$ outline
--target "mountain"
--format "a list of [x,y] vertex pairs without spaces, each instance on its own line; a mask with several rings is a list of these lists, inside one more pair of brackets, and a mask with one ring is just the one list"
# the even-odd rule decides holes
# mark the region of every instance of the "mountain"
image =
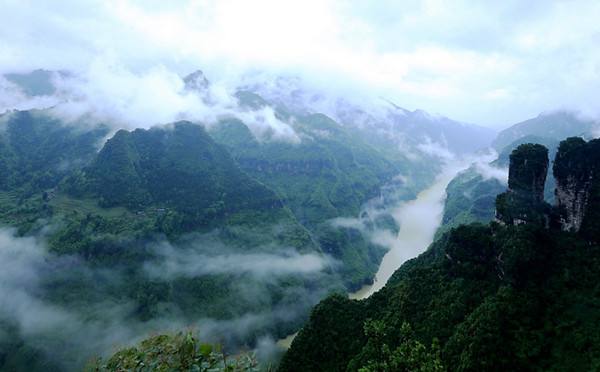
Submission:
[[599,124],[591,120],[582,119],[575,113],[567,111],[556,111],[558,112],[543,113],[534,118],[515,124],[500,132],[493,143],[493,147],[499,152],[512,143],[526,136],[534,136],[554,139],[558,141],[571,136],[582,136],[587,138],[592,137],[591,135]]
[[[447,198],[445,202],[444,215],[442,225],[436,235],[437,237],[452,228],[464,223],[479,222],[487,223],[492,220],[494,216],[495,196],[505,188],[505,182],[488,174],[490,170],[497,174],[508,166],[509,154],[521,144],[530,143],[545,145],[550,151],[549,155],[552,160],[558,149],[559,142],[565,137],[576,136],[581,136],[592,139],[597,123],[580,119],[575,113],[560,111],[552,113],[542,114],[537,117],[516,124],[499,133],[493,145],[499,153],[497,159],[487,164],[476,163],[456,176],[447,187]],[[549,175],[546,179],[545,198],[549,203],[554,203],[555,178],[550,175],[552,167],[548,168]]]
[[[572,221],[582,219],[590,226],[596,226],[599,219],[590,202],[560,218],[555,214],[570,205],[571,198],[559,199],[559,205],[541,213],[548,218],[518,220],[504,216],[520,214],[532,203],[541,203],[548,149],[534,145],[523,145],[511,154],[509,183],[515,202],[501,207],[500,223],[462,225],[446,233],[423,254],[399,268],[383,289],[366,300],[357,301],[335,294],[314,307],[310,320],[299,333],[280,365],[279,371],[413,370],[448,371],[565,370],[595,370],[598,366],[600,331],[600,295],[597,290],[597,280],[600,274],[600,248],[597,237],[584,228],[572,229]],[[578,139],[569,139],[561,143],[555,162],[554,174],[564,195],[578,195],[586,201],[595,198],[599,177],[595,165],[580,158],[585,154],[595,159],[600,153],[596,141],[585,143]],[[576,180],[582,174],[591,177],[587,183],[571,182],[564,188],[563,179]]]
[[[182,121],[149,129],[114,130],[114,125],[92,125],[86,117],[65,124],[52,109],[10,112],[1,117],[0,148],[0,224],[9,230],[0,230],[0,238],[34,246],[32,255],[44,258],[27,264],[36,265],[34,286],[13,289],[43,299],[39,306],[69,313],[69,318],[81,319],[80,333],[90,324],[118,324],[125,332],[139,336],[153,324],[188,324],[203,318],[210,329],[208,337],[236,350],[244,346],[252,347],[265,335],[280,337],[297,330],[313,305],[331,291],[354,289],[370,282],[386,249],[377,239],[381,233],[393,235],[399,229],[387,206],[412,198],[432,180],[443,162],[438,154],[419,150],[415,143],[404,148],[395,144],[381,150],[365,135],[372,131],[345,125],[319,112],[302,112],[278,105],[249,90],[237,91],[238,106],[219,116],[220,122],[207,125]],[[31,370],[80,367],[82,359],[108,346],[101,336],[94,346],[79,342],[78,330],[48,330],[31,335],[22,333],[18,312],[0,326],[7,337],[0,360],[4,366],[24,365],[25,355],[36,355],[27,366]],[[184,78],[186,94],[198,94],[209,108],[216,104],[209,81],[200,71]],[[31,74],[52,81],[54,73]],[[23,89],[37,79],[20,81]],[[105,307],[119,309],[112,318]],[[233,327],[234,322],[244,322],[244,327]],[[39,342],[52,337],[56,342]]]
[[[380,197],[382,187],[393,182],[393,177],[402,172],[401,165],[394,164],[373,148],[359,139],[352,137],[334,121],[322,114],[315,114],[303,117],[293,117],[294,129],[302,138],[300,143],[273,141],[259,142],[244,123],[238,120],[228,120],[215,127],[210,132],[217,142],[222,143],[231,153],[243,171],[276,191],[300,223],[309,230],[324,252],[343,262],[339,269],[349,288],[357,288],[371,279],[386,249],[371,242],[368,235],[356,228],[335,226],[333,220],[339,217],[357,218],[361,212],[361,208],[371,199]],[[394,197],[411,198],[417,186],[396,182]],[[392,219],[389,215],[383,222],[392,222],[391,228],[396,229]]]
[[[298,221],[308,229],[323,251],[344,263],[338,268],[349,289],[356,289],[371,281],[382,257],[386,250],[380,245],[373,243],[372,236],[381,230],[388,230],[393,234],[398,228],[386,207],[400,200],[410,200],[433,179],[441,161],[430,156],[410,159],[398,153],[391,156],[364,140],[362,136],[323,114],[302,114],[282,106],[273,107],[266,99],[251,91],[239,91],[237,95],[242,107],[255,110],[268,108],[272,109],[276,118],[290,127],[297,137],[298,141],[262,140],[252,133],[248,123],[235,119],[226,119],[209,129],[210,135],[229,150],[243,171],[273,189],[291,209]],[[339,218],[354,219],[356,223],[343,225],[336,222]],[[378,208],[372,210],[374,203]]]
[[[147,130],[119,131],[104,143],[108,130],[102,126],[84,129],[83,122],[70,127],[45,111],[10,112],[2,117],[0,157],[4,171],[0,191],[0,237],[3,243],[4,270],[9,270],[12,260],[35,277],[14,288],[2,278],[4,288],[19,294],[4,299],[3,306],[19,308],[32,295],[27,312],[59,314],[51,320],[61,327],[22,331],[25,321],[17,310],[0,321],[2,351],[0,355],[0,369],[18,366],[32,370],[77,369],[89,357],[113,346],[120,336],[132,333],[139,337],[160,324],[167,329],[173,324],[193,324],[200,319],[226,331],[209,337],[235,349],[252,344],[266,334],[283,336],[294,330],[306,316],[310,307],[330,290],[341,289],[342,280],[332,269],[334,262],[326,257],[307,229],[298,222],[290,210],[274,191],[242,171],[224,147],[214,142],[202,127],[188,122],[180,122]],[[79,342],[87,331],[100,338],[92,343]],[[244,319],[244,330],[226,328],[239,319]],[[24,246],[21,253],[4,253],[11,246]]]
[[51,95],[56,92],[56,88],[53,82],[54,78],[65,76],[66,73],[39,69],[26,73],[9,73],[2,76],[12,83],[17,85],[27,96],[38,96]]
[[82,194],[88,191],[98,198],[101,206],[110,207],[122,206],[135,211],[161,208],[173,214],[173,218],[180,221],[180,232],[212,228],[239,218],[244,214],[251,214],[264,220],[269,214],[269,220],[276,221],[290,217],[282,202],[275,193],[242,172],[226,150],[214,142],[202,127],[186,122],[173,123],[171,128],[138,129],[132,132],[120,130],[106,143],[95,159],[76,182],[83,183],[82,190],[71,190],[76,193]]
[[556,196],[560,217],[560,222],[565,230],[578,232],[591,241],[596,243],[600,242],[600,216],[597,206],[600,201],[600,139],[585,142],[582,138],[574,137],[561,142],[553,167],[553,171],[557,181]]
[[56,119],[39,110],[30,111],[13,111],[2,116],[3,129],[0,133],[0,189],[5,190],[21,189],[26,194],[55,187],[62,178],[70,171],[75,168],[79,168],[88,163],[96,155],[96,148],[101,140],[108,132],[107,128],[100,126],[91,130],[77,130],[72,127],[66,126]]
[[489,146],[496,133],[491,129],[471,124],[459,122],[439,115],[432,115],[422,110],[409,111],[384,98],[370,99],[365,97],[350,99],[330,94],[311,87],[299,77],[281,76],[267,83],[249,84],[243,88],[259,94],[272,104],[302,114],[308,114],[317,112],[326,114],[350,131],[354,131],[373,146],[392,155],[413,156],[422,152],[421,144],[432,144],[457,154],[469,153]]
[[[371,280],[386,249],[371,242],[380,230],[387,230],[393,235],[398,229],[385,207],[403,200],[410,200],[433,181],[451,151],[467,152],[488,145],[494,132],[483,128],[429,115],[423,111],[410,112],[380,98],[375,104],[356,105],[345,99],[320,93],[296,78],[280,77],[269,81],[240,87],[236,94],[241,106],[251,110],[272,109],[276,118],[290,127],[299,138],[295,141],[263,141],[250,130],[252,123],[236,120],[226,120],[209,131],[216,141],[225,145],[245,172],[274,189],[291,209],[298,220],[310,231],[323,250],[344,263],[340,271],[350,289],[356,289]],[[357,221],[354,225],[336,223],[340,217]],[[374,201],[379,206],[374,210],[366,211],[372,206]]]
[[66,125],[46,112],[39,110],[13,111],[0,116],[0,193],[0,223],[4,226],[17,227],[21,233],[42,228],[43,220],[53,214],[48,203],[48,194],[53,195],[60,182],[72,173],[87,165],[97,155],[97,148],[108,132],[108,128],[101,126],[85,129],[80,129]]

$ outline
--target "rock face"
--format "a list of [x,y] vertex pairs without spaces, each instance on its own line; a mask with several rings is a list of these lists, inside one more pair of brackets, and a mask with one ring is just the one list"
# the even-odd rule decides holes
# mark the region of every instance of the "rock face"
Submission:
[[510,191],[519,195],[533,203],[539,203],[543,201],[544,197],[544,188],[548,167],[548,149],[542,145],[536,144],[523,144],[518,147],[511,153],[510,158],[508,187]]
[[597,207],[600,200],[600,140],[594,140],[587,142],[577,137],[573,137],[561,142],[553,167],[553,172],[557,182],[557,187],[555,191],[557,204],[559,211],[562,230],[581,232],[591,238],[599,235],[600,214]]
[[555,161],[553,168],[553,172],[557,182],[557,187],[555,191],[556,197],[557,205],[561,211],[561,224],[564,230],[580,231],[588,201],[592,178],[592,173],[587,164],[585,153],[587,149],[587,144],[582,138],[574,137],[561,142]]
[[496,220],[503,223],[514,225],[526,223],[540,223],[546,226],[575,232],[590,242],[600,242],[600,181],[600,139],[592,140],[588,142],[578,137],[571,137],[561,142],[553,166],[553,173],[557,186],[555,190],[556,205],[554,208],[544,202],[544,186],[548,164],[548,151],[543,145],[525,144],[515,149],[510,156],[508,191],[499,195],[496,200]]
[[507,224],[518,224],[534,222],[548,223],[548,212],[549,206],[544,201],[544,188],[548,167],[548,149],[538,144],[523,144],[516,148],[510,155],[510,161],[508,187],[508,191],[499,195],[496,200],[496,219]]

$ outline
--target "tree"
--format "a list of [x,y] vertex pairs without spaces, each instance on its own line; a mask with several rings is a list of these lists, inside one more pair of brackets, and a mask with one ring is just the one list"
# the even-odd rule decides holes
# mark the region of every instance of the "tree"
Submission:
[[117,352],[105,362],[99,358],[93,361],[86,367],[86,371],[95,371],[99,372],[112,371],[168,371],[229,372],[253,372],[258,371],[257,363],[253,355],[247,354],[242,354],[236,357],[228,357],[216,346],[201,342],[190,332],[185,333],[181,332],[173,335],[164,334],[151,337],[143,341],[137,346],[123,349]]

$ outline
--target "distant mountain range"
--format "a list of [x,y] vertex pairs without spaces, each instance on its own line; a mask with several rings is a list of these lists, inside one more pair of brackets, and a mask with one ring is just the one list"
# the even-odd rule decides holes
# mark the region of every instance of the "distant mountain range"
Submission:
[[561,141],[552,169],[559,203],[554,208],[543,201],[544,181],[549,164],[548,149],[538,144],[519,145],[510,155],[509,190],[497,197],[498,221],[487,224],[477,223],[459,226],[445,234],[422,254],[402,265],[379,292],[364,300],[356,301],[341,295],[332,295],[314,308],[309,321],[301,330],[282,360],[279,371],[533,371],[594,370],[598,364],[600,332],[600,295],[597,290],[600,256],[598,203],[600,195],[600,175],[598,168],[600,153],[600,140],[585,141],[579,137]]
[[407,110],[384,98],[362,100],[332,96],[309,87],[299,78],[289,77],[279,77],[268,83],[251,85],[245,88],[257,93],[276,106],[282,106],[290,110],[303,114],[318,112],[326,114],[348,129],[359,131],[364,139],[380,149],[393,151],[399,147],[408,155],[419,145],[430,142],[457,154],[463,154],[476,151],[489,145],[496,135],[494,130],[476,125],[455,121],[440,115],[433,115],[419,109],[412,111]]
[[[242,330],[228,331],[223,343],[234,349],[253,345],[266,334],[281,337],[297,329],[307,318],[310,308],[331,291],[349,291],[371,282],[386,248],[374,238],[381,232],[396,233],[399,227],[390,212],[390,206],[413,198],[430,183],[452,156],[471,154],[490,145],[495,134],[492,130],[417,111],[408,111],[383,99],[358,104],[342,98],[314,92],[295,79],[281,78],[258,85],[241,84],[229,92],[227,111],[218,105],[210,80],[199,70],[183,78],[181,96],[193,95],[206,111],[216,110],[213,123],[180,114],[185,120],[126,130],[111,122],[95,122],[88,116],[64,121],[54,108],[6,112],[0,116],[0,225],[14,229],[14,239],[34,237],[44,244],[48,267],[40,271],[40,291],[51,306],[80,313],[105,301],[128,307],[124,317],[135,324],[168,320],[180,324],[206,319],[223,324],[249,318]],[[45,370],[49,355],[59,351],[87,357],[89,350],[53,349],[49,352],[18,333],[18,324],[0,322],[0,327],[12,337],[0,359],[5,366],[21,365],[24,355],[37,354],[26,367],[31,370]],[[54,78],[69,79],[71,74],[37,70],[29,74],[11,74],[4,77],[29,96],[45,96],[55,94]],[[76,269],[55,271],[66,258],[76,260]],[[486,219],[488,199],[476,204]],[[78,99],[61,91],[61,102]],[[90,321],[105,321],[101,312],[91,316]],[[454,203],[468,211],[470,200]],[[481,179],[468,181],[478,190]],[[70,369],[82,360],[71,360]]]
[[[549,148],[551,160],[553,159],[561,140],[568,137],[577,136],[587,139],[594,138],[600,124],[592,120],[582,118],[575,113],[566,111],[558,111],[551,113],[543,113],[536,117],[513,125],[499,133],[493,143],[494,147],[499,154],[497,159],[488,164],[483,164],[483,168],[495,170],[506,169],[508,165],[509,154],[518,146],[525,143],[532,143],[541,144]],[[506,179],[502,180],[492,177],[486,173],[486,169],[482,170],[482,164],[475,164],[467,170],[456,176],[447,187],[447,196],[442,226],[439,230],[437,236],[461,224],[476,222],[486,223],[492,220],[494,216],[495,196],[506,188]],[[551,168],[547,178],[545,199],[551,204],[554,200],[554,190],[555,186],[554,177],[550,176]]]

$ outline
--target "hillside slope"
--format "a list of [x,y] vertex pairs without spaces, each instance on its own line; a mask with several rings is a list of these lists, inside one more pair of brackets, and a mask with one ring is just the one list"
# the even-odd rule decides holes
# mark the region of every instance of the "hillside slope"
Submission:
[[[13,113],[3,119],[1,155],[4,169],[0,199],[3,270],[10,274],[13,266],[33,275],[33,279],[12,289],[12,276],[1,278],[17,295],[4,299],[2,313],[0,367],[35,370],[77,369],[93,354],[102,353],[124,337],[140,336],[158,327],[167,331],[172,325],[195,324],[200,318],[206,336],[236,350],[267,335],[283,336],[295,329],[306,316],[310,307],[330,290],[341,287],[341,280],[307,230],[296,219],[275,192],[243,172],[225,149],[213,141],[200,126],[184,122],[150,130],[119,131],[96,152],[107,130],[78,130],[38,113]],[[34,298],[27,311],[57,313],[50,328],[29,330],[30,322],[17,310],[24,299]],[[85,332],[99,338],[92,343],[82,343]],[[244,328],[231,326],[237,321],[245,321]],[[15,252],[10,250],[21,245],[25,248]]]
[[[594,129],[598,127],[598,123],[588,120],[579,119],[576,114],[569,112],[556,112],[554,113],[541,114],[537,117],[515,124],[499,133],[493,144],[498,153],[498,158],[489,164],[485,164],[482,171],[482,164],[475,164],[465,171],[457,175],[449,185],[447,189],[447,198],[445,203],[443,223],[436,236],[438,237],[450,229],[464,223],[479,222],[486,223],[492,220],[494,213],[494,205],[495,195],[502,191],[505,186],[506,178],[501,180],[496,177],[491,177],[487,174],[490,167],[497,173],[501,170],[507,168],[509,155],[517,146],[526,143],[535,143],[545,145],[550,151],[550,158],[554,158],[560,141],[566,137],[579,136],[587,139],[592,138]],[[545,197],[548,202],[553,203],[555,183],[549,168],[545,191]]]
[[[550,229],[529,213],[533,210],[515,204],[514,216],[525,214],[531,217],[525,224],[515,221],[516,225],[495,223],[464,225],[450,231],[431,246],[427,252],[403,265],[380,292],[363,301],[354,301],[338,295],[329,298],[319,304],[285,356],[280,367],[281,371],[431,370],[484,371],[565,371],[594,370],[600,366],[600,310],[600,296],[597,285],[600,274],[600,248],[596,237],[588,234],[589,230],[566,232],[569,219],[560,221],[550,213]],[[540,204],[544,188],[535,187],[535,195],[528,192],[530,186],[539,171],[514,172],[513,192]],[[574,162],[583,152],[567,154],[573,143],[569,140],[562,143],[556,159],[565,157]],[[579,162],[582,172],[592,176],[592,185],[597,185],[600,175],[591,164]],[[599,222],[590,204],[585,204],[585,219],[591,225]],[[597,155],[597,144],[590,142],[586,150]],[[570,192],[581,192],[584,186],[571,185]],[[521,155],[528,157],[527,147],[520,147]],[[596,195],[593,187],[581,195]],[[561,180],[561,168],[555,168],[555,175]],[[523,169],[530,165],[515,158]],[[514,199],[519,204],[521,196]]]

